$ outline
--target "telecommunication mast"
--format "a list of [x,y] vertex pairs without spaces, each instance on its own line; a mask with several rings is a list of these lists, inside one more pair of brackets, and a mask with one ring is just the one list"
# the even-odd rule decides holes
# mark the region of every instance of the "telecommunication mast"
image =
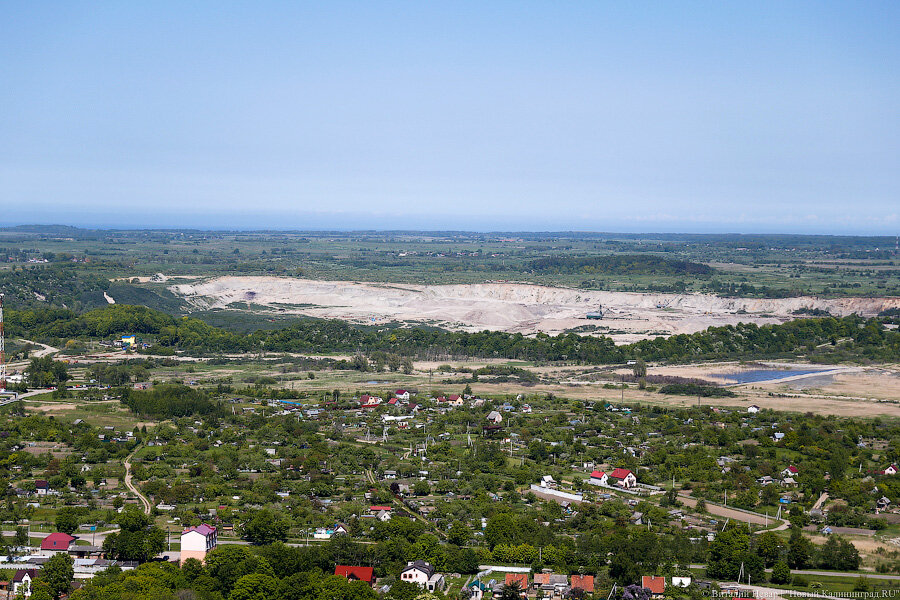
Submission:
[[0,392],[5,392],[6,388],[6,375],[5,354],[4,337],[3,314],[3,294],[0,292]]

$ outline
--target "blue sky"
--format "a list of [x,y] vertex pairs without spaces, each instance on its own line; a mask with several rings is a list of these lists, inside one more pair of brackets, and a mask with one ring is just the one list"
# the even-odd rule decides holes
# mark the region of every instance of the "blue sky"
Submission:
[[573,230],[859,233],[898,233],[900,219],[900,2],[223,2],[180,3],[94,2],[0,3],[0,201],[4,223],[64,223],[88,226]]

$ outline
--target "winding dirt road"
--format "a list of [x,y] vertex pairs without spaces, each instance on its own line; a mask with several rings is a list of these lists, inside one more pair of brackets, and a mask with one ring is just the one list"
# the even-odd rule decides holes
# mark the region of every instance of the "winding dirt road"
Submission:
[[145,514],[151,514],[151,504],[147,498],[142,494],[132,482],[131,461],[137,449],[136,449],[125,459],[124,464],[126,471],[124,481],[127,488],[138,497],[143,506]]

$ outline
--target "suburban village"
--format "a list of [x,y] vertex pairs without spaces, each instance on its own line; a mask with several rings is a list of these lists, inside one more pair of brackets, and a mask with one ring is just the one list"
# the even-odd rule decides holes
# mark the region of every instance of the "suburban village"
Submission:
[[[190,385],[135,381],[126,388],[74,380],[97,372],[79,365],[67,391],[88,406],[131,399],[121,425],[92,426],[87,418],[65,419],[25,410],[22,400],[8,405],[0,440],[7,457],[1,468],[9,489],[3,507],[5,556],[0,557],[4,598],[92,598],[99,583],[136,576],[161,577],[171,568],[197,582],[198,597],[242,599],[257,592],[276,598],[282,585],[296,585],[298,563],[316,572],[345,598],[605,598],[625,593],[637,597],[759,596],[771,589],[817,590],[825,582],[840,581],[852,589],[890,589],[900,581],[879,574],[900,573],[900,476],[894,463],[900,431],[891,424],[746,408],[660,406],[575,400],[523,393],[498,397],[408,389],[373,390],[352,395],[325,393],[287,400],[224,394],[218,404],[196,403],[186,415],[164,414],[193,391]],[[155,417],[133,402],[136,394],[174,394],[167,408],[154,407]],[[305,598],[326,597],[319,581]],[[46,393],[63,402],[61,388]]]

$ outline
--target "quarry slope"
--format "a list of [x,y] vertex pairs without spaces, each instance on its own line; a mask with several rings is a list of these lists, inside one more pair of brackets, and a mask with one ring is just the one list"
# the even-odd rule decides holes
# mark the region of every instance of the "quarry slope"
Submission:
[[[197,309],[240,308],[245,303],[256,309],[374,324],[394,321],[427,323],[455,329],[474,330],[499,330],[529,334],[539,331],[554,334],[586,326],[589,331],[609,335],[621,344],[652,336],[695,332],[709,327],[741,322],[778,323],[795,318],[794,311],[804,308],[826,310],[837,316],[855,313],[870,317],[885,309],[900,307],[900,298],[842,298],[824,299],[809,297],[778,299],[725,298],[698,294],[652,294],[579,290],[526,284],[498,283],[455,285],[422,285],[369,283],[258,276],[227,276],[204,281],[173,285],[169,289]],[[601,320],[587,320],[584,315],[601,307],[605,317]]]

